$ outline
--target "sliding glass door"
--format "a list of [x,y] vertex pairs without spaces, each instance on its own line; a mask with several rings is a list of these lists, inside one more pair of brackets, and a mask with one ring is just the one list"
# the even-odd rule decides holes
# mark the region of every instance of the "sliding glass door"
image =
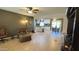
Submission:
[[61,20],[59,19],[60,20],[56,19],[58,20],[53,20],[52,23],[52,31],[55,32],[61,32],[62,28],[62,18]]

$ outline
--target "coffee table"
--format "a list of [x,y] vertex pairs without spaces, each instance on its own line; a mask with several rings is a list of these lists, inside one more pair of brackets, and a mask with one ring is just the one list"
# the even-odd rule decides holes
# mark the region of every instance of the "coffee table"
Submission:
[[23,35],[19,35],[19,41],[22,42],[30,41],[31,39],[31,34],[25,34]]

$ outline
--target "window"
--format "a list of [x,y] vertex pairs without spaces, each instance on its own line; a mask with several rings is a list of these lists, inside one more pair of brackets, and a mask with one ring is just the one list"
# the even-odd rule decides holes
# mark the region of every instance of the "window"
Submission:
[[50,19],[40,19],[36,20],[35,24],[36,22],[36,27],[50,27]]
[[44,22],[40,22],[40,26],[44,26]]
[[56,32],[60,32],[62,27],[62,20],[63,19],[59,20],[56,19],[52,21],[52,31]]

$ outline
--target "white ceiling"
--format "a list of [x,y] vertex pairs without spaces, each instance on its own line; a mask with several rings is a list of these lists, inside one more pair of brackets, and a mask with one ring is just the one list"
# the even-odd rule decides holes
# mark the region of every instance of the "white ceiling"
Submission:
[[[39,9],[38,15],[42,15],[51,14],[64,13],[66,12],[66,7],[34,7]],[[26,13],[26,7],[0,7],[0,9],[1,9],[13,12],[18,13],[24,15],[34,16],[36,14],[30,14]]]

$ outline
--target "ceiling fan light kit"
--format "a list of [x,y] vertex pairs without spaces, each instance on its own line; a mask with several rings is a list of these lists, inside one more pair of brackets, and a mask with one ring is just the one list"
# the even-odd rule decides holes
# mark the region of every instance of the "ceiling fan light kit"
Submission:
[[38,9],[34,9],[33,12],[34,13],[38,13],[40,11]]
[[39,11],[39,9],[36,9],[35,7],[35,9],[31,7],[27,7],[27,13],[31,13],[30,14],[34,13],[38,13]]

